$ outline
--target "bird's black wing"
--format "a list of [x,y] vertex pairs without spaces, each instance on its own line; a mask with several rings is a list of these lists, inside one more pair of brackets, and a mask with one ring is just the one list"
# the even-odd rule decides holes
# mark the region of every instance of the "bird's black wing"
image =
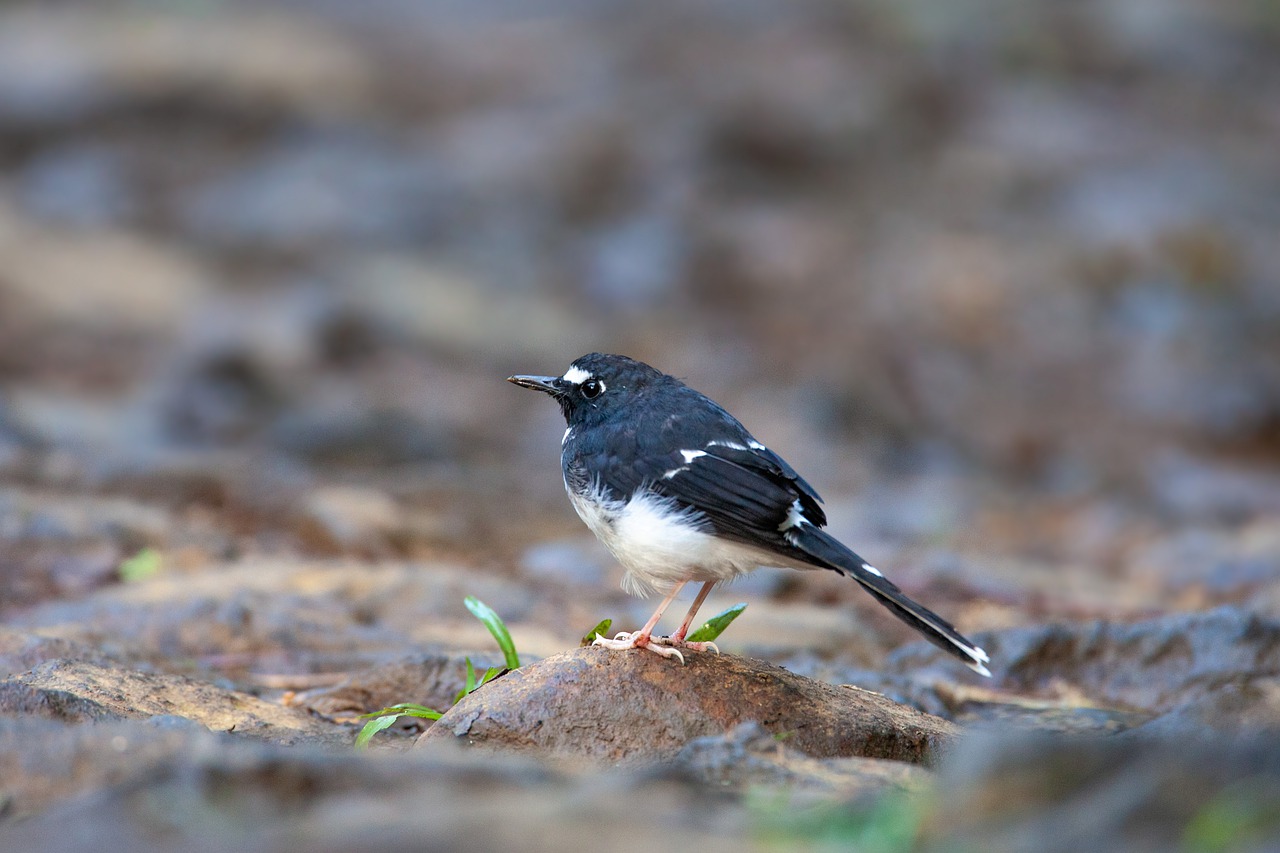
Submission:
[[588,472],[613,500],[626,500],[639,489],[647,489],[672,500],[679,508],[701,513],[717,535],[759,547],[788,551],[780,528],[799,513],[808,522],[819,527],[827,522],[817,492],[783,459],[756,440],[737,420],[708,398],[682,387],[677,398],[660,405],[641,407],[640,415],[608,431],[585,431],[571,435],[565,447],[565,475],[571,486],[584,487]]
[[806,489],[799,478],[788,474],[775,454],[767,450],[712,445],[704,448],[690,448],[673,458],[646,460],[649,488],[705,515],[719,536],[756,546],[774,549],[785,548],[784,528],[795,521],[797,513],[814,524],[825,524],[825,516],[810,488]]
[[668,412],[661,424],[637,432],[650,440],[637,444],[629,476],[635,480],[632,487],[644,487],[673,500],[678,505],[701,513],[719,536],[797,557],[782,532],[801,518],[817,527],[827,523],[819,495],[789,464],[754,438],[737,420],[707,398],[698,395],[700,405],[683,407],[675,413]]

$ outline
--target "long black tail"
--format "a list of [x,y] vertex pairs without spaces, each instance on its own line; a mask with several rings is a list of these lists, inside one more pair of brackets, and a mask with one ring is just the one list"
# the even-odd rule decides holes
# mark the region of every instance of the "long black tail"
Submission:
[[873,596],[900,619],[918,631],[935,645],[956,657],[981,675],[990,677],[991,673],[985,665],[989,660],[987,653],[959,633],[950,623],[908,597],[876,569],[825,531],[811,524],[800,524],[788,530],[788,539],[792,545],[803,551],[818,564],[855,579]]

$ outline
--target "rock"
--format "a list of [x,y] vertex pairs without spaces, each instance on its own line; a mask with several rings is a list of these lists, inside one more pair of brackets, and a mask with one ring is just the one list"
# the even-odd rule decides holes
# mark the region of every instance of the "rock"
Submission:
[[942,669],[927,668],[918,672],[896,673],[829,665],[814,665],[804,659],[790,658],[785,665],[808,676],[829,682],[858,684],[918,710],[956,722],[966,726],[990,726],[1004,729],[1066,734],[1115,734],[1146,724],[1159,714],[1155,712],[1104,703],[1084,696],[1079,690],[1063,685],[1057,686],[1044,697],[967,682],[947,680]]
[[0,824],[10,816],[25,817],[45,809],[58,800],[150,773],[158,766],[212,747],[217,736],[197,725],[175,726],[168,719],[159,723],[135,720],[105,721],[91,727],[37,717],[8,719],[0,717],[0,772],[4,791],[0,799]]
[[[465,684],[465,661],[462,655],[433,655],[424,658],[390,663],[360,672],[332,687],[316,689],[297,694],[290,703],[328,717],[363,714],[401,702],[412,702],[436,709],[449,708]],[[471,656],[471,660],[477,672],[483,673],[490,666],[501,666],[501,656],[495,652],[492,658]]]
[[162,571],[137,582],[101,588],[77,600],[47,601],[6,618],[13,626],[110,650],[115,657],[146,658],[162,668],[175,660],[193,659],[197,664],[232,661],[270,670],[331,672],[352,670],[403,657],[406,647],[491,651],[495,648],[491,635],[462,605],[466,595],[475,595],[501,613],[523,648],[525,636],[538,636],[522,627],[536,598],[525,588],[498,577],[439,562],[383,563],[256,558],[222,565],[207,565],[194,572]]
[[930,772],[918,766],[903,762],[857,757],[819,759],[807,756],[790,749],[756,722],[748,721],[737,726],[722,735],[697,738],[685,745],[675,757],[674,764],[700,782],[724,789],[743,790],[764,785],[784,786],[793,791],[804,790],[849,797],[892,791],[917,791],[923,789],[932,777]]
[[[0,813],[0,846],[7,850],[93,850],[97,853],[135,853],[178,849],[203,853],[277,853],[303,846],[313,853],[372,853],[376,851],[517,850],[544,853],[599,849],[603,844],[616,853],[644,853],[658,849],[696,850],[700,853],[736,853],[751,845],[747,808],[685,780],[647,775],[576,778],[513,756],[406,753],[392,756],[290,747],[179,729],[145,734],[138,722],[42,730],[27,725],[10,735],[0,720],[0,766],[6,790],[14,791],[13,811],[26,819],[10,822]],[[101,785],[91,795],[70,797],[71,793]]]
[[[1031,696],[1060,695],[1076,706],[1098,703],[1157,715],[1185,711],[1205,725],[1221,728],[1280,728],[1280,703],[1274,688],[1280,673],[1280,622],[1237,607],[1222,607],[1207,612],[1179,613],[1135,623],[1100,622],[1015,629],[977,637],[991,655],[993,672],[1002,691]],[[945,656],[918,643],[891,656],[891,667],[900,673],[921,673]],[[937,690],[925,688],[937,698]],[[942,701],[954,711],[954,703]]]
[[108,659],[95,647],[61,638],[45,637],[0,626],[0,677],[7,678],[27,671],[40,664],[50,660],[71,658],[105,665]]
[[1022,688],[1031,690],[1055,678],[1068,680],[1102,699],[1154,710],[1168,710],[1215,687],[1243,678],[1280,675],[1280,622],[1261,618],[1235,607],[1225,607],[1202,613],[1175,614],[1132,624],[1103,622],[1067,627],[1058,626],[1011,633],[998,644],[993,659],[1007,648],[1008,654],[1001,662],[1007,680]]
[[[720,645],[724,651],[772,659],[802,651],[830,655],[842,655],[862,665],[869,665],[880,656],[878,639],[869,627],[851,616],[847,609],[801,603],[777,603],[766,599],[750,602]],[[704,611],[709,615],[716,612],[713,605]],[[730,595],[738,590],[736,586],[726,591]]]
[[33,715],[68,721],[96,721],[176,715],[196,722],[213,731],[233,732],[283,743],[323,743],[335,746],[351,742],[355,733],[300,712],[245,694],[179,676],[142,673],[122,668],[84,662],[57,660],[41,664],[26,674],[0,682],[0,716]]
[[1249,850],[1275,850],[1280,842],[1280,744],[1275,738],[1216,738],[1202,731],[1199,737],[1158,738],[1134,737],[1109,738],[1011,737],[1001,730],[966,739],[942,765],[937,790],[946,792],[924,823],[925,835],[917,849],[943,851],[962,849],[996,850],[1088,851]]
[[859,756],[930,764],[959,731],[952,723],[904,707],[876,693],[809,680],[767,663],[729,655],[687,653],[685,665],[644,652],[620,653],[589,647],[561,653],[497,679],[456,704],[419,741],[423,746],[453,740],[609,763],[634,764],[671,761],[685,745],[696,738],[720,734],[744,722],[755,721],[787,747],[812,757]]
[[1172,710],[1156,718],[1143,730],[1175,737],[1182,736],[1198,736],[1209,730],[1248,732],[1280,732],[1280,677],[1272,676],[1241,677],[1202,690],[1184,701]]

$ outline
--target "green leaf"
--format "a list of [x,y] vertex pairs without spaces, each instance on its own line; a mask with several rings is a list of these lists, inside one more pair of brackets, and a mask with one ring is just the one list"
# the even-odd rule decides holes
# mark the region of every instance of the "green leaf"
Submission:
[[714,641],[747,607],[747,603],[738,603],[709,619],[699,628],[686,638],[691,642],[705,642]]
[[466,671],[464,695],[468,694],[476,689],[476,674],[475,669],[469,657],[465,659]]
[[477,688],[475,669],[469,657],[465,659],[466,671],[464,687],[454,698],[454,705]]
[[396,704],[377,711],[359,715],[361,719],[381,716],[391,714],[398,716],[411,716],[436,720],[443,716],[442,712],[436,711],[426,706],[406,702]]
[[121,580],[128,583],[140,581],[158,573],[162,567],[162,555],[156,550],[149,547],[144,547],[133,556],[122,561],[118,569]]
[[383,709],[366,714],[360,715],[361,719],[373,717],[370,721],[366,723],[357,736],[355,743],[356,748],[366,748],[369,742],[375,734],[388,728],[395,723],[400,716],[407,716],[438,720],[442,714],[424,706],[411,703],[400,703]]
[[478,686],[482,686],[503,673],[508,670],[501,667],[491,667],[486,670],[480,681]]
[[357,736],[355,743],[355,748],[366,748],[369,742],[375,734],[388,728],[395,723],[400,715],[394,714],[379,717],[368,722],[364,726]]
[[612,618],[606,618],[599,623],[592,629],[584,635],[580,643],[581,646],[590,646],[597,635],[603,636],[607,636],[607,632],[612,624]]
[[495,611],[474,596],[466,596],[465,604],[469,611],[486,626],[503,652],[507,668],[516,670],[520,664],[513,640],[507,628]]

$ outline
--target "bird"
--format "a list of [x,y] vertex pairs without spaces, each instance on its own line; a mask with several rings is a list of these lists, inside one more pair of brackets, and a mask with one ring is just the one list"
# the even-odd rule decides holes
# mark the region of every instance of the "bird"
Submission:
[[[565,488],[579,517],[624,567],[623,589],[633,595],[663,594],[662,602],[640,631],[595,637],[594,644],[617,650],[644,649],[684,662],[683,650],[719,652],[715,644],[686,640],[695,615],[715,585],[763,567],[830,570],[853,579],[900,620],[981,675],[990,677],[988,654],[940,616],[908,597],[876,568],[825,530],[827,520],[819,493],[784,460],[756,438],[722,406],[670,375],[628,356],[594,352],[577,358],[560,376],[517,374],[507,378],[515,385],[549,394],[559,405],[567,425],[562,441],[561,463]],[[702,584],[679,628],[670,636],[654,636],[656,625],[682,588],[691,583]]]

